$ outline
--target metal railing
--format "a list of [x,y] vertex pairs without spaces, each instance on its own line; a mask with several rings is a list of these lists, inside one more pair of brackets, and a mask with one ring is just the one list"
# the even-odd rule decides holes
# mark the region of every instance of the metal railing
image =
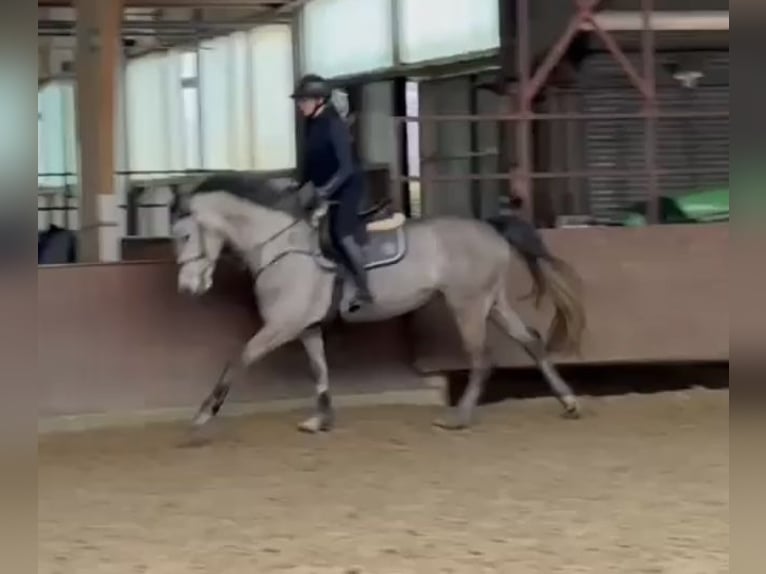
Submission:
[[[171,187],[189,178],[229,170],[194,169],[196,170],[115,170],[115,176],[121,176],[130,178],[127,184],[126,201],[116,206],[125,213],[127,236],[138,235],[139,210],[146,209],[168,208],[169,203],[141,202],[141,196],[151,187]],[[79,194],[75,193],[76,185],[68,182],[58,187],[45,185],[38,193],[38,213],[62,213],[62,227],[70,231],[78,232],[80,227],[72,224],[72,214],[80,211]],[[75,179],[78,174],[71,172],[46,172],[38,174],[38,179],[52,178]],[[100,227],[119,226],[119,222],[100,222],[93,224]],[[58,188],[59,191],[46,191]]]
[[[647,199],[647,218],[650,223],[659,223],[661,195],[659,181],[661,177],[689,175],[720,175],[720,167],[692,167],[688,169],[669,169],[661,167],[658,160],[658,123],[662,120],[676,120],[729,119],[729,110],[699,111],[677,110],[661,110],[659,105],[656,72],[655,32],[652,28],[653,0],[641,0],[641,72],[621,48],[614,34],[605,28],[597,13],[602,0],[571,0],[574,11],[566,27],[536,68],[532,69],[530,6],[531,0],[517,0],[515,17],[517,43],[514,48],[519,81],[504,86],[502,96],[507,101],[508,112],[492,115],[426,115],[394,118],[395,140],[400,140],[404,125],[415,122],[423,127],[420,131],[422,154],[419,176],[405,175],[397,164],[393,169],[392,187],[409,182],[420,182],[422,194],[429,194],[436,182],[477,181],[507,181],[509,196],[520,199],[523,213],[532,221],[536,198],[533,192],[533,182],[543,180],[603,178],[640,178],[645,182]],[[552,112],[539,112],[534,109],[536,99],[546,85],[554,69],[564,57],[571,43],[583,29],[598,37],[640,97],[640,111],[604,114]],[[643,121],[643,169],[572,169],[560,171],[542,171],[534,169],[533,123],[557,121],[595,121]],[[439,161],[434,129],[425,129],[428,125],[446,122],[491,122],[508,124],[515,144],[509,157],[499,157],[498,166],[513,166],[508,169],[490,173],[450,175],[434,174],[433,164]],[[472,149],[462,159],[481,157],[482,153]],[[450,157],[445,162],[462,158]]]

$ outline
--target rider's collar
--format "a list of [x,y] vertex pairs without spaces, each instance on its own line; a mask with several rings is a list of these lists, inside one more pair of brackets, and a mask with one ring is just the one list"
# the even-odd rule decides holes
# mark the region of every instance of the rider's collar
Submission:
[[314,120],[317,119],[325,114],[328,108],[328,103],[324,103],[317,105],[313,112],[309,117],[310,120]]

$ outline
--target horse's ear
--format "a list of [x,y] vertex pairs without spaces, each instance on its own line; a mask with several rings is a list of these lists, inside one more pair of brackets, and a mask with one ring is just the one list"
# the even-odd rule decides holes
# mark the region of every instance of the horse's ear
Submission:
[[176,184],[170,186],[170,190],[172,195],[170,204],[169,205],[170,217],[171,221],[175,221],[178,217],[180,209],[180,201],[181,203],[179,186]]
[[169,204],[171,221],[175,221],[190,214],[188,195],[182,188],[182,184],[175,184],[170,187],[172,196],[170,206]]

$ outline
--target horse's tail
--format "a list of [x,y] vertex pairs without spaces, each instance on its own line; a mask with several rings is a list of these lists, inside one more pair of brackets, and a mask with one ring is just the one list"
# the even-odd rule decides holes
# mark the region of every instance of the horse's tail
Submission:
[[555,351],[579,353],[582,340],[586,325],[586,316],[582,298],[582,283],[580,277],[569,264],[552,255],[549,259],[545,259],[540,262],[540,266],[547,290],[554,304],[555,312],[549,328],[546,340],[546,348],[550,351]]
[[534,297],[537,307],[545,295],[550,296],[555,312],[546,337],[546,350],[553,352],[579,352],[582,338],[586,325],[586,318],[584,306],[582,302],[582,283],[576,271],[567,263],[549,252],[538,230],[526,220],[516,216],[511,216],[489,221],[522,257],[529,271],[533,281],[533,290],[525,298]]

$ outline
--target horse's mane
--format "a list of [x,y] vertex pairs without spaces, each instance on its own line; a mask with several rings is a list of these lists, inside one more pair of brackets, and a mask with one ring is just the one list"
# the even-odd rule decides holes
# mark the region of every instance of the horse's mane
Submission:
[[217,193],[224,192],[236,197],[263,207],[288,213],[298,217],[301,213],[301,203],[296,197],[295,193],[286,192],[286,188],[294,181],[295,174],[293,170],[266,172],[222,172],[209,175],[191,189],[190,196],[208,193]]

